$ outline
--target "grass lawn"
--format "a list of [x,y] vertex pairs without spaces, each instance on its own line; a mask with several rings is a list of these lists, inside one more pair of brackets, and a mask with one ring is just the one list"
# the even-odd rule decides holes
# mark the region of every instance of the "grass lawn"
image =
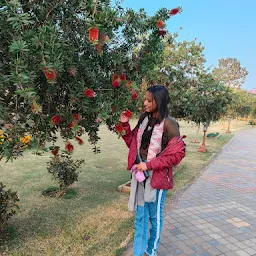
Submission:
[[[101,154],[94,155],[89,144],[87,144],[87,137],[84,136],[85,145],[80,146],[75,142],[74,158],[84,158],[86,163],[81,169],[79,176],[79,181],[75,183],[73,187],[78,192],[75,198],[69,199],[44,197],[41,192],[48,187],[57,184],[47,172],[46,163],[49,159],[51,153],[46,153],[41,156],[36,156],[29,151],[25,152],[23,157],[11,163],[0,162],[0,179],[7,187],[17,191],[20,199],[20,210],[16,216],[11,219],[9,227],[10,233],[10,241],[0,248],[0,254],[5,251],[7,255],[45,256],[49,255],[54,256],[68,255],[103,256],[120,255],[123,246],[130,238],[133,228],[133,216],[127,210],[128,195],[117,192],[117,187],[129,180],[130,175],[126,168],[126,163],[128,150],[123,141],[114,134],[108,131],[106,127],[102,125],[100,131],[100,139]],[[234,132],[243,129],[252,129],[244,122],[232,121],[231,134],[226,134],[221,125],[217,123],[210,126],[208,132],[220,132],[221,136],[217,139],[213,138],[206,140],[208,153],[198,153],[197,150],[200,144],[191,143],[195,136],[196,128],[184,122],[180,121],[181,135],[186,135],[187,155],[178,167],[175,177],[175,187],[173,191],[169,192],[169,196],[193,181],[223,145],[232,138]],[[134,119],[131,126],[135,125]]]

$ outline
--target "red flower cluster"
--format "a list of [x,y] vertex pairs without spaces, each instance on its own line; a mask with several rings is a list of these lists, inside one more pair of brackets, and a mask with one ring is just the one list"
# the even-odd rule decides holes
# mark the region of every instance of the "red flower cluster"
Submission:
[[69,153],[70,153],[74,150],[74,146],[68,141],[65,146],[65,150]]
[[136,92],[133,92],[132,95],[132,100],[137,100],[138,98],[138,96]]
[[56,73],[54,69],[53,68],[49,68],[45,67],[43,70],[44,70],[44,73],[47,80],[51,80],[51,81],[56,79]]
[[57,115],[55,115],[51,118],[51,122],[55,125],[59,125],[59,124],[61,120],[61,116]]
[[95,43],[95,41],[98,41],[99,35],[99,31],[97,27],[93,27],[89,29],[89,39],[91,43]]
[[163,29],[164,23],[161,19],[159,22],[158,20],[156,27],[157,25],[157,28],[161,29],[162,27]]
[[126,75],[125,74],[121,74],[120,77],[121,82],[122,81],[126,80]]
[[72,114],[73,117],[75,121],[79,121],[81,117],[80,114]]
[[55,156],[58,155],[59,149],[57,148],[53,148],[55,149],[52,149],[51,153]]
[[84,143],[82,139],[77,136],[74,137],[80,146],[81,145]]
[[166,35],[167,31],[162,29],[161,28],[158,32],[158,35],[162,37],[164,37]]
[[120,86],[120,82],[118,80],[114,80],[112,83],[112,85],[115,89],[116,88]]
[[117,75],[118,74],[113,74],[112,77],[112,86],[115,88],[119,87],[121,83],[121,81],[126,81],[127,79],[125,74]]
[[124,130],[122,125],[121,124],[117,124],[116,126],[115,124],[115,129],[118,134],[121,134]]
[[180,7],[176,8],[174,8],[171,10],[169,12],[170,15],[173,16],[180,12]]
[[127,118],[131,118],[132,116],[132,112],[130,110],[126,110],[124,113],[124,114]]
[[91,89],[85,89],[84,92],[84,96],[88,97],[89,98],[94,98],[96,96],[95,92]]
[[76,126],[77,125],[76,121],[72,121],[68,126],[69,129],[70,127],[70,129]]

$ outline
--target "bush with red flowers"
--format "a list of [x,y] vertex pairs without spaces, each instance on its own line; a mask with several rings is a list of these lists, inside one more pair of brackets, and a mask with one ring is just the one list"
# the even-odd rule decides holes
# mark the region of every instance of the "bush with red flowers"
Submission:
[[[11,139],[6,141],[0,153],[0,159],[12,160],[22,155],[23,149],[20,145],[19,138],[28,133],[37,144],[36,150],[32,153],[40,155],[50,149],[52,160],[48,169],[60,181],[61,187],[65,187],[72,183],[64,181],[72,168],[73,181],[77,179],[72,160],[72,153],[78,145],[87,147],[91,144],[95,153],[99,152],[97,145],[99,138],[98,133],[101,122],[107,124],[109,130],[121,135],[124,131],[118,125],[120,113],[128,109],[136,115],[141,104],[140,97],[140,87],[143,79],[151,79],[150,75],[161,62],[164,43],[164,35],[159,37],[157,32],[171,16],[168,9],[162,8],[153,15],[146,15],[144,11],[120,8],[120,4],[105,0],[93,1],[74,1],[66,1],[61,5],[57,0],[47,1],[5,1],[4,7],[0,8],[1,18],[0,45],[2,57],[0,83],[0,122],[9,125],[6,131]],[[66,143],[64,148],[57,146],[59,135]],[[89,136],[88,143],[80,138],[85,133]],[[164,23],[160,23],[156,26],[158,20]],[[146,35],[141,38],[137,35]],[[62,157],[63,151],[66,156]]]
[[[88,133],[89,141],[97,153],[96,147],[100,122],[95,120],[100,120],[108,126],[109,130],[115,131],[115,126],[118,122],[120,113],[126,109],[130,109],[136,116],[140,105],[140,87],[143,79],[150,79],[150,75],[161,61],[163,51],[165,31],[163,34],[164,23],[175,13],[163,7],[152,16],[146,15],[143,10],[136,11],[131,9],[127,10],[120,8],[119,4],[114,5],[108,1],[98,0],[96,9],[93,1],[85,1],[82,9],[78,1],[67,1],[63,6],[58,4],[54,5],[54,11],[50,11],[54,3],[48,1],[44,2],[32,1],[18,1],[20,5],[14,5],[11,0],[6,2],[0,23],[1,27],[1,47],[5,60],[1,66],[2,74],[0,78],[0,106],[1,118],[3,122],[13,124],[7,133],[16,138],[25,133],[31,135],[39,145],[35,153],[41,154],[42,145],[48,142],[55,143],[57,131],[65,141],[72,139],[79,134]],[[12,159],[15,145],[14,140],[4,147],[3,156],[7,156],[7,160]],[[22,12],[22,20],[17,18]],[[66,151],[71,152],[71,145]],[[142,33],[147,36],[139,38]]]

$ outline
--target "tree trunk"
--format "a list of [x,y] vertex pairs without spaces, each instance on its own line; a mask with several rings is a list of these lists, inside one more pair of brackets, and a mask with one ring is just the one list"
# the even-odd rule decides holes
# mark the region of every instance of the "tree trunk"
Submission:
[[198,143],[200,141],[197,141],[198,136],[200,128],[200,124],[199,122],[198,127],[195,138],[194,143]]

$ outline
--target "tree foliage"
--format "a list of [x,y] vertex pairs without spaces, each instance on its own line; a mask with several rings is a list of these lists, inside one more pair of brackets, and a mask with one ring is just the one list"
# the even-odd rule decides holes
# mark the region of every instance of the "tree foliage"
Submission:
[[[135,112],[139,103],[137,92],[143,78],[150,77],[150,73],[162,60],[164,46],[163,37],[166,31],[157,25],[159,21],[164,22],[173,15],[168,9],[162,8],[153,16],[148,16],[143,9],[136,11],[132,9],[124,9],[119,3],[113,4],[107,0],[90,1],[80,0],[25,1],[13,0],[6,0],[0,9],[1,19],[0,45],[1,49],[0,55],[2,62],[0,68],[0,111],[2,124],[9,124],[8,129],[9,140],[5,141],[2,152],[8,159],[18,157],[22,152],[22,148],[17,145],[20,137],[28,133],[36,139],[39,145],[44,145],[45,141],[56,143],[56,132],[59,131],[63,139],[68,143],[85,132],[89,135],[89,140],[94,146],[99,139],[98,134],[99,125],[102,121],[106,122],[110,130],[114,130],[120,112],[127,109]],[[95,153],[99,150],[95,147]]]
[[240,88],[244,84],[246,77],[248,74],[248,72],[245,67],[241,67],[240,61],[235,58],[228,58],[224,59],[220,59],[218,63],[218,67],[213,68],[213,76],[217,79],[222,82],[227,86],[229,87]]

